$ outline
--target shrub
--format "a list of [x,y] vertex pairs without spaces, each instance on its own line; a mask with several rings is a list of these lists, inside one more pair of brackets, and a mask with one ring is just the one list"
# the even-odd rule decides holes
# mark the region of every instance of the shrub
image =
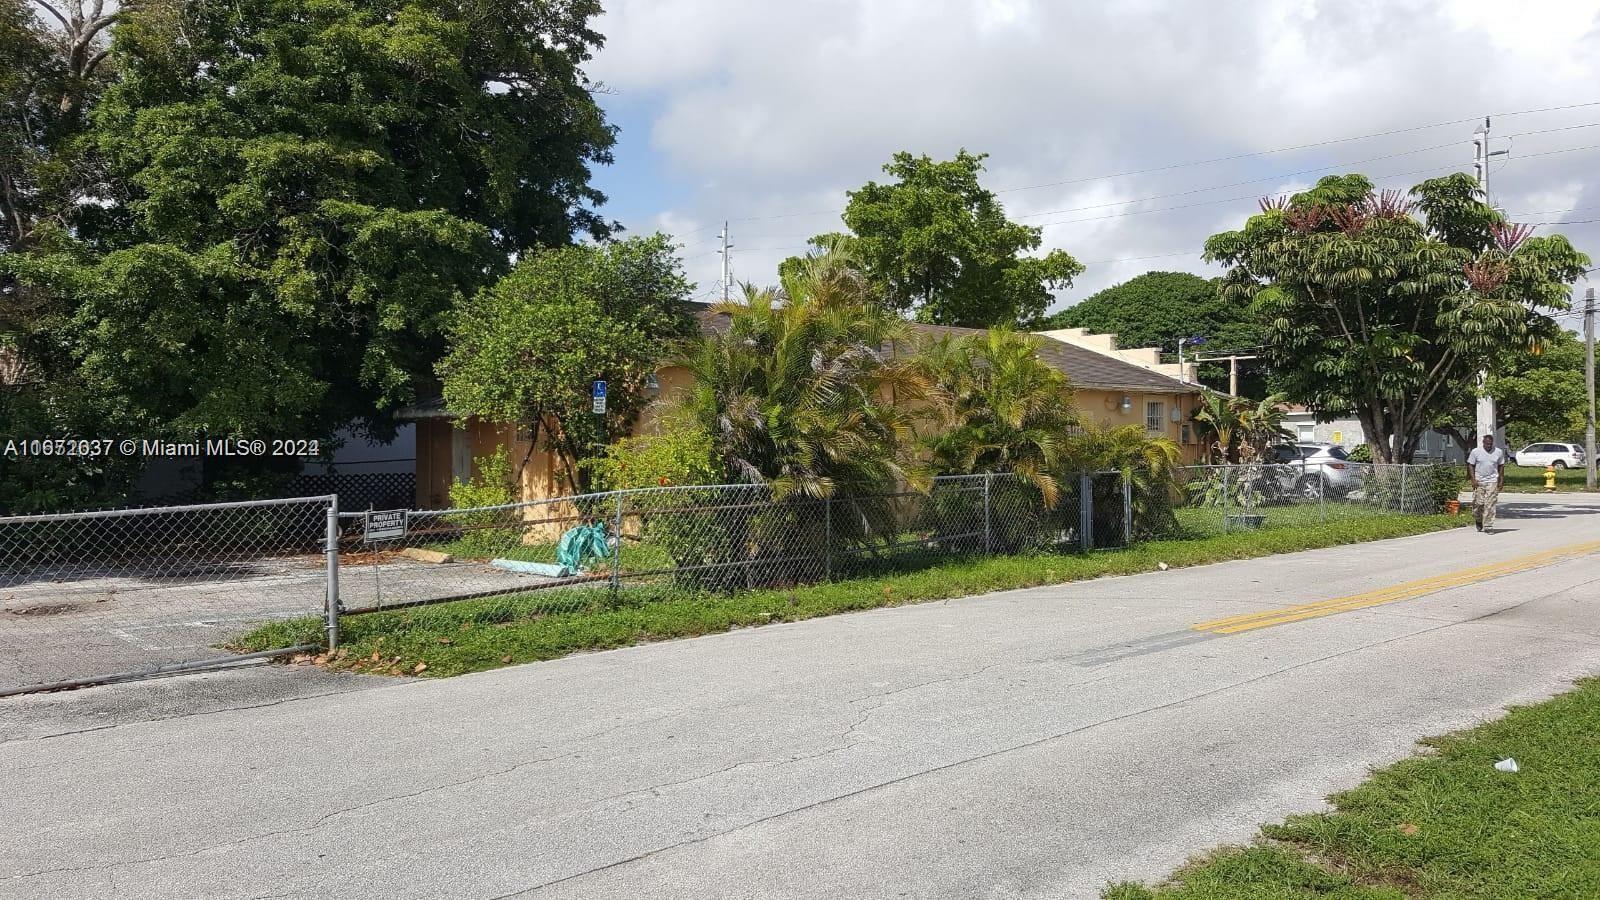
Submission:
[[664,486],[721,484],[724,474],[714,460],[712,439],[705,430],[690,422],[670,420],[660,431],[623,439],[609,446],[603,455],[586,460],[581,464],[592,472],[602,490],[622,490]]
[[[1070,473],[1083,472],[1118,471],[1131,482],[1135,541],[1176,532],[1177,523],[1173,513],[1173,502],[1182,495],[1178,466],[1181,455],[1178,445],[1164,437],[1152,437],[1136,424],[1112,428],[1089,426],[1066,439],[1062,457],[1063,467]],[[1097,491],[1111,493],[1095,497],[1096,502],[1113,502],[1119,510],[1121,503],[1118,486],[1097,486]],[[1097,479],[1096,484],[1109,483],[1110,479]]]
[[451,483],[449,493],[452,508],[471,511],[449,513],[443,520],[460,529],[460,534],[450,549],[459,556],[490,558],[519,545],[523,536],[519,510],[513,509],[485,510],[481,508],[505,506],[516,502],[511,465],[506,448],[502,446],[491,455],[475,458],[476,473],[467,481]]

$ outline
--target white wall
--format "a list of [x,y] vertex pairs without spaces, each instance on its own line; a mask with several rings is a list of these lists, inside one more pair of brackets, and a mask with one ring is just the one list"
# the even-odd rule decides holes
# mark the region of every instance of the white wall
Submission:
[[[1324,423],[1318,423],[1310,412],[1295,412],[1285,416],[1285,427],[1296,435],[1296,439],[1337,444],[1349,451],[1365,443],[1366,439],[1360,421],[1352,418],[1338,419]],[[1416,461],[1464,462],[1464,454],[1449,436],[1439,432],[1430,430],[1424,434],[1419,442],[1415,457]],[[1308,425],[1314,435],[1309,438],[1303,436]]]

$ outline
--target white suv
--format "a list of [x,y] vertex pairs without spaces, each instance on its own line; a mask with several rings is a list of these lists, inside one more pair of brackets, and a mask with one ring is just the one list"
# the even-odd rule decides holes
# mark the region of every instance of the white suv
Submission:
[[1542,468],[1552,463],[1557,469],[1576,468],[1584,466],[1585,456],[1583,449],[1576,445],[1564,443],[1537,443],[1531,444],[1512,455],[1512,459],[1517,466]]

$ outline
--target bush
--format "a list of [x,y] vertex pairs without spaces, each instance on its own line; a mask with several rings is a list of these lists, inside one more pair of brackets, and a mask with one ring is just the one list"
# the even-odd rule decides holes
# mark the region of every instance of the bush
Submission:
[[1370,466],[1362,482],[1363,497],[1366,503],[1386,509],[1419,513],[1434,513],[1442,510],[1446,502],[1456,498],[1464,483],[1458,466],[1444,464],[1418,465],[1380,465]]
[[609,446],[603,455],[583,461],[582,465],[592,472],[602,490],[622,490],[664,486],[721,484],[724,474],[713,458],[713,445],[710,435],[692,423],[673,421],[656,433],[624,438]]
[[512,467],[506,448],[502,446],[492,455],[475,458],[476,472],[467,482],[455,482],[450,485],[449,494],[453,509],[476,510],[445,515],[445,521],[461,529],[461,534],[452,545],[452,553],[471,558],[491,558],[521,544],[522,530],[517,509],[480,510],[481,508],[505,506],[516,502],[512,477]]
[[1374,458],[1371,444],[1363,443],[1358,445],[1352,450],[1348,452],[1349,461],[1359,463],[1369,464],[1373,462]]
[[1465,479],[1459,467],[1446,464],[1436,464],[1423,467],[1419,473],[1422,477],[1423,483],[1422,490],[1431,503],[1428,509],[1417,509],[1413,506],[1413,511],[1428,513],[1441,511],[1447,502],[1457,499],[1461,491],[1465,486]]
[[[1172,505],[1183,491],[1179,476],[1180,448],[1168,438],[1151,436],[1138,424],[1105,429],[1090,425],[1065,440],[1062,455],[1064,479],[1076,480],[1075,472],[1118,471],[1131,482],[1134,540],[1143,540],[1175,532],[1178,528]],[[1120,486],[1097,487],[1097,491],[1113,491],[1104,497],[1096,496],[1096,503],[1111,502],[1121,509]],[[1097,485],[1110,479],[1096,479]]]

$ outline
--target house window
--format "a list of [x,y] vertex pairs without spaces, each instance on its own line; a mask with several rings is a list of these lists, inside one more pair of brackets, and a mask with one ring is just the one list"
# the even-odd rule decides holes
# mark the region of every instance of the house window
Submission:
[[1147,430],[1154,431],[1165,431],[1165,406],[1163,401],[1148,401],[1146,405],[1146,422]]
[[1186,445],[1192,443],[1191,426],[1186,422],[1181,424],[1181,444]]

